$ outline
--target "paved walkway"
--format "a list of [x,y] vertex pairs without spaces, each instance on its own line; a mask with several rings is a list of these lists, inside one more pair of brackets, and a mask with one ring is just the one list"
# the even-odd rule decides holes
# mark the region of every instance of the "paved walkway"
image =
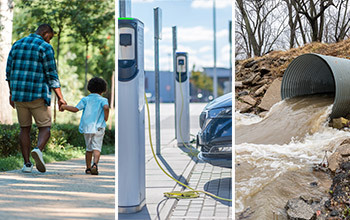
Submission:
[[102,155],[99,164],[99,176],[85,175],[85,159],[77,159],[61,162],[46,164],[47,172],[41,173],[34,168],[32,173],[23,173],[19,170],[4,172],[0,172],[0,219],[13,220],[35,220],[55,220],[68,219],[73,220],[88,219],[115,220],[115,163],[114,155]]
[[[178,219],[232,219],[232,202],[223,202],[202,194],[200,198],[183,200],[167,199],[163,196],[163,192],[180,191],[184,189],[163,173],[158,167],[152,155],[149,143],[148,135],[146,135],[146,205],[141,212],[130,214],[118,214],[118,220],[131,220]],[[227,198],[231,198],[231,169],[216,167],[200,162],[196,159],[188,156],[186,148],[177,146],[177,142],[174,138],[175,136],[173,110],[173,104],[162,104],[160,109],[161,121],[161,156],[158,158],[163,167],[174,177],[196,189],[201,190],[205,190],[217,195]],[[199,115],[206,104],[201,103],[190,103],[190,122],[191,134],[196,135],[199,130]],[[151,119],[152,139],[155,144],[155,137],[154,104],[150,104]],[[148,134],[148,127],[146,127],[146,134]]]

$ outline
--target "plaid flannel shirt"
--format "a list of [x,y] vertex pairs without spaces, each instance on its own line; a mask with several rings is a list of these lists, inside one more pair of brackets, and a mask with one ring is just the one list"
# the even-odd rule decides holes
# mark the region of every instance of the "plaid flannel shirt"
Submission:
[[10,87],[12,95],[12,101],[19,102],[29,102],[40,98],[44,99],[46,104],[50,107],[51,99],[51,88],[60,88],[60,82],[57,73],[54,55],[54,51],[51,45],[45,41],[40,35],[34,34],[30,34],[30,35],[15,42],[10,51],[7,62],[6,73],[6,80],[10,82]]

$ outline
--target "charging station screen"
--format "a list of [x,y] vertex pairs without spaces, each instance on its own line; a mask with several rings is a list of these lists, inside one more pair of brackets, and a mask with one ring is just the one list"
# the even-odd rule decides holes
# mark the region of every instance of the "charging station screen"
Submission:
[[120,45],[123,46],[128,46],[132,45],[132,37],[131,39],[132,35],[130,34],[120,34]]
[[184,65],[184,59],[179,59],[178,61],[178,65]]

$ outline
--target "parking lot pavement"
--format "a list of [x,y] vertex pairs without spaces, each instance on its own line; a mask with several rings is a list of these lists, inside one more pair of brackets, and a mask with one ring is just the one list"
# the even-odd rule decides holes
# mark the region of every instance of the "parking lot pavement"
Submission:
[[[207,195],[201,194],[199,198],[193,199],[183,199],[176,202],[169,219],[171,220],[184,219],[216,219],[214,220],[223,219],[232,219],[232,202],[225,201],[213,198]],[[191,173],[189,183],[190,186],[198,190],[203,190],[211,193],[217,196],[230,199],[232,198],[232,169],[217,167],[202,162],[198,162]]]
[[[148,135],[146,135],[146,205],[140,212],[131,214],[118,214],[119,220],[125,220],[132,219],[136,220],[175,219],[229,219],[231,216],[231,203],[228,204],[204,195],[199,198],[187,200],[166,199],[163,195],[164,192],[178,191],[183,190],[181,186],[172,180],[161,171],[158,167],[151,152]],[[217,195],[227,198],[231,195],[231,169],[227,169],[218,167],[214,167],[209,164],[198,162],[196,157],[192,158],[188,156],[186,148],[177,146],[177,140],[175,140],[174,118],[173,114],[174,110],[173,104],[161,104],[160,108],[161,122],[161,155],[158,159],[162,166],[174,177],[191,186],[200,190],[205,190]],[[190,124],[191,134],[194,135],[199,131],[199,116],[206,103],[190,103]],[[150,104],[151,120],[151,130],[153,143],[155,143],[155,133],[154,104]],[[146,134],[148,134],[148,128],[146,125]],[[208,217],[211,210],[212,214]]]

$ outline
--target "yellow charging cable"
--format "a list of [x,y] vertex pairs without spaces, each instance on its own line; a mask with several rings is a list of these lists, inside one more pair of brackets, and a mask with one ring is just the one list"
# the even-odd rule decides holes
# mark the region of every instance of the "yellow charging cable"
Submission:
[[153,148],[150,120],[150,114],[148,102],[146,95],[146,93],[144,93],[147,108],[148,124],[149,136],[150,144],[153,156],[157,164],[162,171],[169,177],[179,184],[193,191],[183,192],[179,191],[167,192],[163,195],[169,198],[185,199],[192,198],[197,198],[199,197],[199,193],[203,193],[208,195],[214,198],[226,201],[228,201],[232,202],[232,199],[228,199],[220,197],[208,192],[199,190],[196,190],[185,184],[177,180],[164,170],[164,169],[160,164],[157,158]]

